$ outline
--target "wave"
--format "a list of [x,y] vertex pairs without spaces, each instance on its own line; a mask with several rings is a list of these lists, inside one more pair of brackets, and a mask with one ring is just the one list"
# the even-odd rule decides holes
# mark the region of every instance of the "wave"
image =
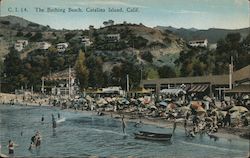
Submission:
[[92,128],[85,128],[87,127],[83,128],[84,129],[91,130],[89,131],[94,131],[102,133],[109,133],[125,136],[123,135],[128,135],[126,134],[125,134],[113,131],[109,130],[104,130]]
[[216,146],[207,145],[203,144],[193,143],[182,141],[178,141],[184,144],[193,145],[193,146],[197,146],[205,148],[215,149],[225,151],[230,151],[242,153],[244,151],[234,149],[230,149]]

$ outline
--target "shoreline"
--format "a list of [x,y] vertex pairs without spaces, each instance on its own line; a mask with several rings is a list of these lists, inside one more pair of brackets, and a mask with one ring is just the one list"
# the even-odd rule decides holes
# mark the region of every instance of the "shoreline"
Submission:
[[[158,118],[144,118],[146,117],[138,118],[132,118],[131,115],[125,113],[113,112],[102,112],[105,114],[101,117],[109,117],[118,120],[122,118],[122,115],[124,115],[124,118],[126,122],[129,122],[138,123],[140,120],[142,124],[150,125],[163,128],[172,128],[173,126],[173,120],[166,120]],[[238,129],[230,127],[226,127],[228,128],[220,128],[219,127],[218,132],[211,134],[214,136],[220,138],[224,138],[230,140],[235,139],[239,139],[239,138],[243,139],[248,140],[248,139],[240,137],[240,133],[241,134],[245,132],[248,132],[248,129]],[[97,115],[97,111],[92,111],[68,109],[61,109],[59,110],[71,112],[87,113]],[[36,104],[26,104],[28,105],[20,104],[14,104],[14,106],[18,106],[23,107],[23,106],[32,107],[53,107],[55,106],[46,105],[42,105],[40,106]],[[184,131],[184,123],[179,121],[177,123],[177,127],[175,127]],[[13,105],[5,104],[0,104],[3,105],[7,105],[11,106]],[[191,126],[189,124],[188,128],[189,130]],[[54,108],[58,108],[60,107],[56,107]],[[112,113],[112,117],[111,115]]]

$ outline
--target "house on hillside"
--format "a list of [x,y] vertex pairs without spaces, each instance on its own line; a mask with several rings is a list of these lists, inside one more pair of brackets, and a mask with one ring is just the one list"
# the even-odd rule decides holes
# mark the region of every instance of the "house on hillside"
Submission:
[[109,21],[104,21],[103,24],[105,27],[114,25],[114,21],[112,20],[107,20]]
[[208,45],[209,50],[216,50],[217,46],[217,43],[213,43]]
[[60,52],[65,52],[69,45],[67,44],[69,43],[58,43],[57,46],[57,51]]
[[28,40],[17,40],[15,44],[14,45],[14,49],[18,51],[19,52],[23,50],[28,44]]
[[93,25],[89,25],[89,30],[93,30],[94,28],[94,26]]
[[39,42],[37,43],[39,48],[39,49],[46,50],[50,47],[51,47],[51,44],[47,42]]
[[202,40],[197,40],[189,41],[189,45],[193,47],[207,47],[208,45],[208,40],[206,39]]
[[120,40],[120,34],[107,34],[105,37],[106,41],[111,42],[119,42]]
[[81,39],[81,40],[85,47],[86,46],[90,46],[93,42],[89,39],[91,38],[89,38],[85,36],[84,35]]

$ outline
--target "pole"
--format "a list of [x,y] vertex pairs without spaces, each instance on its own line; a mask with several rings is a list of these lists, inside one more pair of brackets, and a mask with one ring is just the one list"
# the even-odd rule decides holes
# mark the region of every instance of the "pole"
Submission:
[[248,31],[249,29],[249,36],[250,34],[250,0],[248,0],[249,6],[249,14],[248,12],[249,18],[249,26]]
[[69,65],[69,77],[68,81],[69,87],[68,85],[69,91],[69,97],[70,99],[71,91],[71,78],[70,80],[71,74],[70,76],[71,72],[71,69]]
[[231,63],[229,65],[229,88],[231,91],[232,87],[232,82],[233,68],[233,58],[231,55]]
[[2,16],[1,11],[1,7],[2,7],[1,3],[2,5],[2,0],[0,0],[0,18]]
[[126,77],[127,81],[127,92],[129,92],[129,77],[128,73]]
[[44,77],[42,77],[42,89],[41,90],[44,95]]

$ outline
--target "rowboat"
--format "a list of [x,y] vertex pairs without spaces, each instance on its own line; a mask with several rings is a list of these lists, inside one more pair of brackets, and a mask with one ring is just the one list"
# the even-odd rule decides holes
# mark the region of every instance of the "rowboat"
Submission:
[[56,120],[56,123],[60,123],[65,121],[66,119],[65,118],[61,118],[61,119]]
[[144,139],[149,140],[162,141],[166,141],[171,139],[172,138],[172,134],[155,133],[154,132],[139,131],[138,133],[134,133],[136,139]]
[[8,158],[8,156],[0,153],[0,158]]

